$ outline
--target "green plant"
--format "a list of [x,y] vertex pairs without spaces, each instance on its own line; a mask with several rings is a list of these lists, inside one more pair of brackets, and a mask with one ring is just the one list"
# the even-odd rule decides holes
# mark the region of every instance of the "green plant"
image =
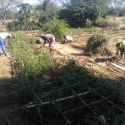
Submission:
[[91,28],[92,26],[92,21],[89,19],[87,19],[85,25],[87,28]]
[[[16,67],[20,73],[27,77],[30,76],[28,77],[32,77],[34,78],[40,75],[42,75],[42,73],[47,71],[51,70],[54,65],[53,60],[50,54],[47,52],[43,50],[40,50],[34,49],[33,44],[33,42],[31,38],[27,39],[29,38],[23,38],[27,40],[27,42],[26,42],[22,39],[21,38],[21,36],[24,34],[18,34],[17,37],[18,37],[14,44],[15,48],[16,62]],[[19,37],[20,39],[18,39]]]
[[49,21],[45,24],[44,23],[43,30],[45,32],[52,33],[53,34],[59,38],[63,36],[63,34],[64,36],[68,28],[68,24],[63,20],[54,19]]
[[7,28],[10,30],[8,31],[15,31],[20,29],[21,28],[21,24],[20,26],[19,21],[12,21],[14,22],[10,22],[7,24]]
[[91,36],[88,41],[85,49],[85,53],[89,54],[93,54],[102,53],[106,50],[107,51],[106,47],[107,43],[107,40],[105,36],[100,34],[96,34],[96,35]]
[[85,75],[86,77],[89,73],[89,72],[85,67],[80,65],[79,63],[74,61],[75,60],[69,60],[66,64],[66,65],[61,68],[60,68],[57,70],[56,71],[57,76],[59,76],[59,78],[63,83],[64,84],[66,85],[76,83],[81,81],[85,78],[83,76]]
[[100,17],[99,16],[96,20],[95,25],[101,27],[106,27],[107,25],[106,20],[104,18]]
[[116,117],[114,121],[114,125],[125,125],[125,114],[124,113],[121,115]]

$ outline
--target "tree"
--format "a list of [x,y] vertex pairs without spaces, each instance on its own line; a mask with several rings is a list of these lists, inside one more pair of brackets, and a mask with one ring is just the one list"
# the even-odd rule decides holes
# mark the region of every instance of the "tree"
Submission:
[[19,11],[18,13],[19,17],[18,15],[19,24],[23,27],[21,28],[26,29],[33,30],[31,29],[35,26],[33,25],[36,25],[38,21],[38,17],[36,12],[35,12],[30,4],[26,3],[27,4],[22,4],[18,6],[20,10]]
[[6,14],[9,9],[14,8],[19,5],[22,1],[23,0],[0,0],[0,15],[5,19],[6,18]]
[[121,8],[125,7],[125,0],[112,0],[112,5],[113,3],[114,8]]
[[17,19],[17,12],[13,10],[9,9],[11,10],[7,10],[6,15],[6,19],[9,20],[13,20]]
[[43,29],[44,32],[52,33],[53,34],[58,38],[60,38],[64,36],[68,28],[68,26],[67,22],[63,20],[62,20],[55,19],[51,20],[44,24]]
[[38,0],[40,1],[39,5],[36,6],[36,10],[38,11],[39,15],[40,15],[39,20],[42,26],[44,26],[42,25],[48,21],[48,20],[56,18],[58,16],[58,12],[59,10],[56,4],[54,4],[56,3],[51,0]]
[[65,2],[66,6],[65,6],[66,8],[61,10],[60,13],[60,18],[62,19],[66,19],[72,27],[73,26],[80,26],[80,27],[85,25],[86,20],[90,20],[94,23],[96,19],[99,16],[103,16],[104,18],[107,14],[108,6],[110,0],[70,0],[70,2]]
[[[121,13],[124,13],[124,7],[125,7],[125,0],[112,0],[112,7],[110,8],[111,11],[109,12],[115,14],[116,16],[122,15]],[[125,15],[123,14],[123,15]]]
[[19,19],[23,19],[22,20],[30,17],[31,12],[32,8],[33,7],[29,4],[28,3],[24,4],[21,4],[17,7],[20,9],[18,13],[19,15]]

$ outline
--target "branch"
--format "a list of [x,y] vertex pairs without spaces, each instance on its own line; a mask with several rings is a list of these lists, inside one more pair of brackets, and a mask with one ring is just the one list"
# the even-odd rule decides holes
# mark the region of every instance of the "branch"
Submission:
[[[22,106],[22,109],[27,108],[33,108],[37,106],[42,106],[47,105],[52,103],[49,101],[45,102],[44,102],[40,104],[35,104]],[[53,100],[54,103],[57,102],[63,101],[71,99],[76,98],[76,95],[73,95],[71,96],[66,97],[58,99],[57,98],[54,102]],[[82,96],[87,94],[91,92],[92,91],[88,91],[83,93],[77,94],[78,96]],[[21,109],[21,108],[20,107],[20,109]]]

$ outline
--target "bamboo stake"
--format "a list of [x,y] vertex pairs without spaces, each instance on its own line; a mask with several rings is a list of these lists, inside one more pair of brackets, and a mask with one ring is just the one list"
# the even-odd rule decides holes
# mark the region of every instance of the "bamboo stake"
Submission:
[[[40,104],[35,104],[22,106],[23,110],[25,108],[33,108],[37,106],[44,106],[52,103],[49,101],[45,102],[44,102]],[[76,95],[72,95],[72,96],[65,97],[63,98],[57,99],[53,101],[54,103],[57,102],[63,101],[71,99],[76,98]],[[87,94],[91,92],[92,91],[88,91],[83,93],[77,94],[78,96],[82,96]]]

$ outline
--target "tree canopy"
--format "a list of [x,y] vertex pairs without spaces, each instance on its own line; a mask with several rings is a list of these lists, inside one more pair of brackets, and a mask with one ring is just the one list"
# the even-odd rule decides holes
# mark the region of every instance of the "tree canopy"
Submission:
[[0,15],[4,18],[6,18],[6,14],[9,9],[12,8],[10,9],[17,7],[21,2],[22,4],[22,0],[0,0]]
[[[18,19],[22,21],[20,22],[25,24],[28,23],[30,18],[34,18],[34,22],[36,19],[39,23],[38,24],[41,29],[45,23],[46,24],[48,21],[56,19],[62,19],[66,21],[71,27],[83,27],[89,24],[89,26],[92,25],[96,25],[98,21],[96,20],[101,19],[103,19],[108,15],[124,16],[125,14],[125,0],[38,0],[39,2],[39,4],[35,5],[25,4],[21,4],[18,9],[20,10],[18,13]],[[10,8],[15,6],[15,5],[19,4],[19,1],[17,0],[0,0],[1,4],[0,9],[2,13],[0,16],[1,18],[4,17]],[[14,13],[12,10],[11,12],[14,14]],[[31,10],[34,9],[33,11]]]
[[89,19],[90,20],[94,23],[97,17],[100,16],[105,17],[107,15],[108,9],[108,5],[110,4],[110,0],[71,0],[68,2],[66,1],[65,5],[65,9],[62,9],[60,12],[60,18],[62,18],[63,20],[63,18],[67,20],[71,26],[84,26],[86,21],[87,20]]

